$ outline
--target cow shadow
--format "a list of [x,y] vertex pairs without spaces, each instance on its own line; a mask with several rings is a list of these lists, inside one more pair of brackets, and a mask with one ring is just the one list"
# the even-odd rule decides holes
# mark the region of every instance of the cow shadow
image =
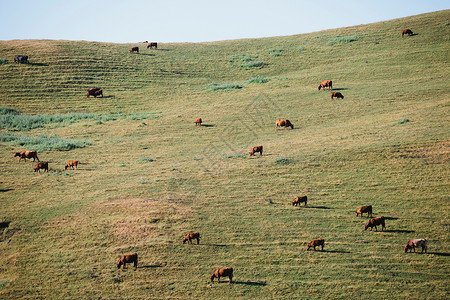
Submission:
[[307,208],[322,209],[332,209],[332,208],[324,206],[304,206],[302,207]]
[[158,48],[153,50],[162,51],[172,51],[169,49],[160,49]]
[[327,250],[325,249],[321,252],[336,253],[351,253],[350,251],[338,250]]
[[105,96],[102,98],[115,98],[115,95],[107,95],[109,96]]
[[426,254],[431,254],[439,256],[450,256],[450,253],[446,253],[434,252],[429,252]]
[[155,264],[157,265],[149,265],[139,266],[138,269],[144,269],[155,268],[159,268],[164,267],[160,264]]
[[398,220],[398,218],[394,217],[383,217],[387,220]]
[[215,127],[215,125],[211,124],[203,124],[200,126],[208,128]]
[[349,90],[347,88],[333,88],[333,91],[338,91]]
[[0,189],[0,192],[6,192],[14,190],[15,189],[8,188],[6,189]]
[[233,281],[234,284],[239,284],[251,286],[265,286],[267,285],[266,282],[262,282],[246,281]]
[[30,62],[27,64],[34,66],[48,66],[48,64],[44,63],[34,63]]
[[139,53],[140,55],[151,56],[157,56],[155,54],[145,53]]
[[230,245],[220,244],[211,244],[207,243],[209,244],[198,244],[201,245],[209,246],[220,247],[227,247]]
[[384,232],[400,233],[415,233],[415,231],[411,230],[384,230]]

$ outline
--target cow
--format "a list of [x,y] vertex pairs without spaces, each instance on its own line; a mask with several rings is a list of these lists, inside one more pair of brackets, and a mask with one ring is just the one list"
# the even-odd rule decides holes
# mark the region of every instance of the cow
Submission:
[[321,81],[318,87],[319,92],[321,88],[323,88],[327,87],[332,90],[332,81],[330,80],[323,80],[325,81]]
[[201,126],[202,122],[202,119],[201,118],[197,118],[195,121],[195,126],[198,126],[196,125]]
[[407,244],[404,248],[404,252],[407,253],[408,250],[413,250],[415,253],[415,249],[416,247],[420,247],[422,248],[422,252],[420,253],[423,253],[425,249],[425,254],[427,251],[427,240],[425,239],[411,239],[413,240],[409,240]]
[[126,264],[129,263],[134,263],[134,268],[137,269],[138,260],[138,256],[137,253],[133,253],[133,254],[124,255],[122,256],[117,264],[117,269],[121,269],[120,268],[123,264],[123,269],[126,269]]
[[16,63],[28,63],[28,56],[22,55],[20,55],[16,57],[15,56],[14,61]]
[[157,49],[157,42],[150,42],[149,44],[148,42],[147,49],[150,48],[156,47],[154,48]]
[[65,166],[65,170],[67,170],[70,166],[73,171],[74,168],[74,166],[76,170],[77,168],[77,166],[79,162],[77,161],[79,160],[70,160]]
[[199,244],[200,237],[200,233],[198,232],[191,232],[187,234],[186,235],[183,240],[183,244],[185,244],[187,242],[191,244],[192,244],[192,240],[196,239],[197,240],[197,244]]
[[402,31],[402,38],[406,33],[408,36],[412,36],[413,34],[413,32],[409,29],[405,29],[403,30]]
[[129,53],[135,52],[139,53],[139,47],[132,47],[129,52],[131,52]]
[[276,128],[281,127],[285,127],[285,130],[287,127],[291,127],[291,129],[295,129],[294,128],[293,124],[288,120],[286,119],[280,119],[276,120]]
[[92,88],[87,90],[87,98],[89,98],[89,96],[94,96],[96,99],[96,97],[101,95],[103,97],[102,89],[98,88]]
[[233,272],[233,268],[229,267],[225,268],[220,268],[216,269],[210,277],[210,281],[213,282],[214,278],[216,278],[218,279],[218,283],[220,283],[220,277],[229,277],[229,283],[232,283]]
[[356,213],[356,216],[361,215],[361,218],[363,213],[368,213],[368,216],[372,217],[372,207],[371,205],[367,205],[365,206],[359,207]]
[[40,174],[40,169],[43,169],[45,173],[46,170],[48,174],[48,162],[40,162],[38,163],[37,163],[34,169],[35,172],[37,172],[39,171]]
[[316,246],[321,246],[321,251],[323,251],[324,245],[324,239],[315,239],[317,240],[312,240],[307,246],[307,251],[312,247],[314,248],[314,252],[316,250]]
[[300,203],[304,202],[306,207],[307,205],[307,197],[305,194],[304,196],[296,197],[294,201],[292,202],[292,206],[298,206],[296,205],[300,206]]
[[332,101],[334,97],[344,99],[344,96],[339,92],[331,92],[331,99]]
[[382,217],[377,217],[370,219],[368,223],[365,226],[364,231],[365,229],[366,231],[369,226],[371,231],[374,226],[377,232],[377,227],[378,225],[382,225],[382,229],[381,230],[385,229],[385,219],[382,215]]
[[33,150],[34,151],[26,151],[16,152],[14,156],[15,157],[19,156],[19,163],[21,159],[24,159],[25,162],[27,158],[29,159],[33,158],[33,163],[37,158],[38,162],[40,161],[37,155],[37,151]]
[[256,146],[251,149],[249,153],[250,155],[251,156],[255,156],[253,155],[257,152],[261,153],[260,154],[261,157],[263,152],[263,147],[262,145],[260,146]]
[[144,41],[143,43],[148,44],[148,41]]

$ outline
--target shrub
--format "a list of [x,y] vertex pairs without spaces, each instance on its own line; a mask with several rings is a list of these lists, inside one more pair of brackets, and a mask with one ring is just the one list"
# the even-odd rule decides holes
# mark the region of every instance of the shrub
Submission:
[[66,151],[78,148],[83,148],[93,144],[84,140],[66,139],[62,139],[57,136],[44,136],[32,137],[26,136],[10,133],[0,133],[0,143],[6,143],[19,146],[23,146],[27,148],[39,151],[48,151],[52,150],[61,151]]
[[207,89],[211,91],[223,90],[227,91],[231,89],[241,89],[242,87],[241,85],[234,83],[230,83],[232,84],[211,84],[207,86]]
[[253,61],[249,62],[245,64],[241,65],[241,67],[246,69],[253,68],[261,68],[269,64],[266,64],[268,63],[257,61]]
[[16,115],[20,114],[19,112],[12,108],[6,107],[2,107],[4,106],[0,107],[0,115]]
[[356,34],[357,35],[349,36],[338,36],[330,40],[329,39],[329,44],[332,45],[338,43],[348,43],[356,41],[359,39],[360,39],[360,35]]
[[270,80],[269,79],[264,77],[258,76],[259,77],[254,77],[246,81],[246,83],[260,83],[258,84],[266,83]]
[[402,119],[396,122],[399,124],[403,124],[406,123],[410,121],[408,118],[403,118],[405,119]]
[[272,49],[268,51],[268,53],[275,57],[283,55],[282,54],[283,51],[284,53],[284,49],[280,48],[278,49]]
[[9,62],[5,59],[3,58],[0,58],[0,65],[6,64]]
[[299,46],[298,49],[300,51],[304,51],[307,49],[302,46]]
[[141,162],[152,162],[155,160],[149,156],[147,157],[143,156],[141,157],[136,161]]
[[276,164],[280,164],[284,165],[289,164],[292,162],[287,158],[283,157],[281,158],[276,158],[275,161]]
[[257,55],[243,54],[241,55],[233,55],[229,60],[229,62],[248,62],[253,61],[253,60],[258,58],[258,56]]

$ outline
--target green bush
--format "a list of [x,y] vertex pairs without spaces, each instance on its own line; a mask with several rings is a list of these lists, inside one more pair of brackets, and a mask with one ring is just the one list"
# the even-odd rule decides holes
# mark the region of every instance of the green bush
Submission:
[[267,52],[273,56],[278,57],[276,56],[281,56],[284,51],[284,49],[280,48],[278,49],[271,49]]
[[10,133],[0,133],[0,143],[7,143],[12,145],[21,146],[31,149],[39,151],[48,151],[53,150],[62,151],[66,151],[78,148],[83,148],[93,144],[84,140],[66,139],[62,139],[57,136],[43,136],[32,137],[26,136]]
[[249,62],[245,64],[241,65],[241,68],[249,69],[250,68],[261,68],[269,64],[266,64],[268,63],[257,61],[251,61],[253,62]]
[[229,60],[229,62],[248,62],[253,61],[253,60],[258,58],[258,56],[256,55],[247,54],[243,54],[241,55],[233,55]]
[[147,157],[143,156],[141,157],[136,161],[141,162],[152,162],[155,160],[149,156]]
[[406,123],[410,121],[408,118],[403,118],[405,119],[402,119],[396,122],[399,124],[403,124]]
[[289,164],[292,162],[287,158],[283,157],[281,158],[276,158],[275,161],[276,164],[287,165],[285,164]]
[[5,59],[3,58],[0,58],[0,65],[6,64],[9,62]]
[[16,115],[21,114],[16,110],[12,108],[6,107],[1,106],[3,107],[0,107],[0,115]]
[[338,36],[330,40],[329,39],[329,44],[332,45],[338,43],[348,43],[356,41],[360,39],[360,35],[356,34],[357,35],[349,36]]
[[211,91],[214,91],[223,90],[227,91],[231,89],[241,89],[242,87],[241,85],[234,83],[230,83],[232,84],[211,84],[207,86],[207,89]]
[[258,76],[259,77],[254,77],[246,81],[246,83],[260,83],[258,84],[266,83],[270,80],[269,79],[264,77]]

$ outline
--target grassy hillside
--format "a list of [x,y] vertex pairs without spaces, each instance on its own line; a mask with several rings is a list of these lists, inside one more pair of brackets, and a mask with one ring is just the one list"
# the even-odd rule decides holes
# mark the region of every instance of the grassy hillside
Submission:
[[[0,298],[50,299],[247,298],[419,298],[418,292],[432,299],[449,298],[449,172],[449,78],[450,10],[389,21],[295,36],[205,43],[159,44],[157,49],[145,49],[145,44],[116,44],[76,41],[24,40],[0,41],[0,58],[8,62],[0,65],[0,107],[0,126],[0,222],[6,222],[0,229]],[[386,216],[385,232],[362,231],[369,217],[354,217],[357,207],[372,204],[375,216]],[[38,149],[40,160],[49,161],[50,173],[35,174],[32,161],[16,162],[15,151]],[[235,284],[209,284],[209,277],[215,268],[233,266]],[[404,254],[403,246],[412,238],[427,238],[428,254]],[[139,253],[139,269],[116,270],[119,256],[134,252]],[[333,88],[346,98],[331,100],[329,90],[316,90],[320,80],[333,79]],[[200,246],[181,244],[184,234],[198,230],[202,237]],[[306,251],[307,242],[317,238],[325,238],[325,251]],[[290,118],[295,130],[275,130],[275,119]],[[302,194],[308,195],[308,207],[292,207],[290,201]],[[87,88],[102,87],[104,98],[86,98]],[[263,156],[248,157],[248,151],[255,145],[264,145]],[[64,170],[65,163],[73,158],[82,162],[78,170]],[[28,54],[30,64],[13,64],[14,56]],[[401,29],[410,28],[417,35],[401,38]],[[201,116],[205,126],[194,127],[194,119]],[[140,46],[140,54],[127,52],[133,46]]]

